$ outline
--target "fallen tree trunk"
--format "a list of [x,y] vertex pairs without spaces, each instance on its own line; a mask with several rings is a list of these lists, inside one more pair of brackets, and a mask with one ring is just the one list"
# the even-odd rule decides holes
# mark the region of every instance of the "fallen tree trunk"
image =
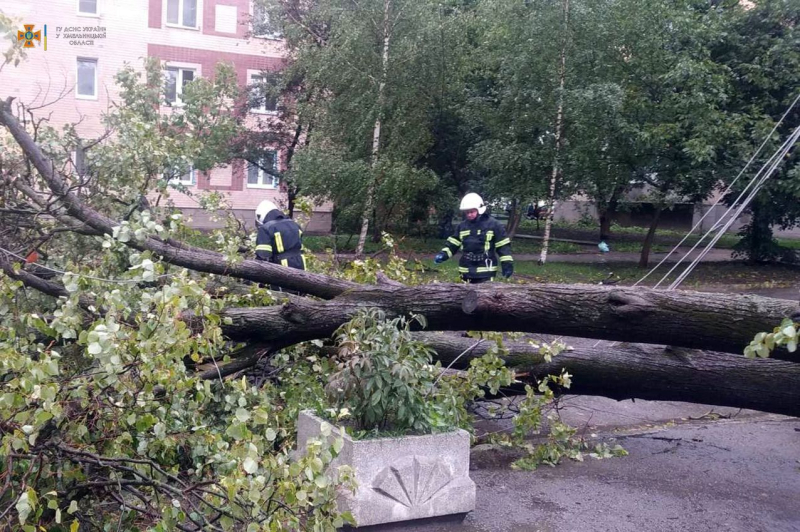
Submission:
[[[230,263],[219,254],[170,240],[148,237],[127,242],[131,247],[151,251],[170,263],[203,272],[232,276],[285,287],[335,301],[322,303],[299,299],[279,308],[229,310],[227,314],[235,322],[225,330],[232,338],[261,340],[279,346],[315,338],[328,337],[360,308],[376,307],[393,316],[415,313],[424,315],[429,321],[429,330],[488,330],[534,332],[642,343],[653,343],[740,353],[758,332],[771,330],[796,309],[795,303],[752,296],[675,292],[583,285],[577,286],[509,285],[493,283],[482,286],[435,284],[420,287],[364,286],[343,280],[252,260]],[[42,177],[66,215],[98,234],[111,234],[118,222],[95,210],[74,193],[49,159],[10,111],[10,98],[0,105],[0,121],[10,132]],[[20,187],[21,191],[34,202],[41,200],[31,187]],[[782,352],[773,356],[796,360],[798,356]],[[18,185],[12,177],[5,177],[7,185]],[[37,288],[55,289],[50,285]]]
[[[713,350],[740,354],[758,332],[770,331],[786,317],[797,311],[796,302],[753,296],[691,292],[670,292],[639,288],[625,288],[590,285],[515,285],[494,283],[477,286],[437,283],[418,287],[361,286],[325,303],[297,297],[283,306],[227,309],[224,313],[233,322],[223,328],[225,334],[235,340],[255,340],[276,345],[287,345],[311,339],[328,337],[359,310],[371,307],[381,309],[390,317],[421,313],[428,320],[428,331],[469,330],[527,332]],[[772,357],[797,362],[800,358],[797,353],[776,350]]]
[[[667,401],[679,401],[756,410],[800,417],[800,365],[778,360],[765,359],[753,360],[725,353],[676,348],[625,344],[613,346],[581,347],[559,354],[549,362],[545,362],[537,349],[524,341],[504,343],[510,354],[504,358],[508,367],[537,379],[566,370],[572,375],[572,386],[566,393],[603,396],[618,400],[627,399],[641,399]],[[435,349],[443,366],[447,367],[461,354],[467,351],[452,367],[458,369],[468,368],[470,360],[484,355],[491,345],[487,341],[470,350],[477,342],[473,339],[438,333],[416,333],[415,337]]]

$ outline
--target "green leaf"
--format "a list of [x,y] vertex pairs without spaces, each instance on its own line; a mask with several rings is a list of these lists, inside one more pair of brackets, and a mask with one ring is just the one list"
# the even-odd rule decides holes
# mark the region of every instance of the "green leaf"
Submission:
[[226,429],[226,434],[231,437],[238,441],[245,439],[248,431],[245,425],[241,423],[234,423]]
[[255,473],[258,469],[258,463],[252,457],[247,457],[243,463],[243,469],[249,474]]
[[29,491],[23,492],[15,505],[15,508],[17,511],[20,525],[24,525],[28,517],[33,509],[32,502],[29,497]]
[[344,445],[344,439],[340,437],[341,438],[336,438],[333,443],[333,448],[336,454],[338,455],[341,451]]
[[237,419],[242,422],[247,422],[250,418],[251,417],[250,412],[243,408],[238,408],[235,414]]

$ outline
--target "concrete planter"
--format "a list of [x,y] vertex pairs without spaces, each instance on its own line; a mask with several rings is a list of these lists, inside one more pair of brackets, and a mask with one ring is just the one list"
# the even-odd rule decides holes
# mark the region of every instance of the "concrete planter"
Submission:
[[[359,526],[364,526],[470,512],[475,508],[476,486],[469,476],[470,437],[467,431],[460,430],[431,435],[373,439],[356,441],[343,433],[344,447],[330,467],[346,465],[352,468],[358,486],[355,493],[343,490],[338,499],[339,510],[351,512]],[[322,424],[326,422],[309,411],[300,412],[298,423],[298,449],[302,450],[308,440],[320,437]],[[339,431],[334,427],[332,434],[338,438]]]

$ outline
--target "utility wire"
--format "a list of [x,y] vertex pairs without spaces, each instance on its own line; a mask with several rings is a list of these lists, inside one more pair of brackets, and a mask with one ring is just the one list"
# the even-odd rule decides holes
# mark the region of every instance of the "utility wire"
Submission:
[[[750,187],[762,182],[763,175],[762,174],[766,169],[767,173],[772,164],[779,155],[783,149],[789,142],[791,135],[763,165],[719,219],[692,247],[684,256],[679,259],[654,287],[657,288],[678,268],[683,260],[689,256],[708,236],[717,231],[720,226],[723,225],[726,218],[731,212],[738,208],[740,202],[750,191]],[[735,220],[738,214],[731,219]]]
[[[764,140],[736,177],[714,203],[675,247],[653,268],[632,286],[636,287],[664,264],[664,263],[671,255],[677,251],[680,247],[702,223],[705,219],[724,198],[752,163],[784,120],[795,106],[800,100],[800,92],[772,129],[767,135]],[[683,260],[683,256],[678,262],[678,264]]]
[[780,165],[785,157],[800,138],[800,127],[798,127],[784,144],[781,149],[779,156],[775,158],[769,170],[759,181],[745,200],[744,200],[735,213],[718,232],[713,239],[706,247],[703,251],[668,288],[668,290],[675,290],[686,278],[696,266],[710,251],[714,246],[757,195],[761,188],[774,173]]

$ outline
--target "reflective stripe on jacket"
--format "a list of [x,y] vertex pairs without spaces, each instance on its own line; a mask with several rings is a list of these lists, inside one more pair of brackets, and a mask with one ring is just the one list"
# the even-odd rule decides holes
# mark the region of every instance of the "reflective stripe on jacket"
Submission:
[[464,220],[456,228],[453,235],[448,238],[442,251],[450,258],[460,250],[462,254],[459,260],[459,271],[464,279],[491,278],[496,276],[500,262],[513,261],[511,253],[510,239],[506,237],[505,226],[492,217],[487,212],[472,221]]
[[302,252],[302,232],[299,226],[291,219],[286,217],[278,210],[274,210],[268,213],[263,224],[259,226],[256,244],[256,259],[298,269],[305,270],[305,258]]

